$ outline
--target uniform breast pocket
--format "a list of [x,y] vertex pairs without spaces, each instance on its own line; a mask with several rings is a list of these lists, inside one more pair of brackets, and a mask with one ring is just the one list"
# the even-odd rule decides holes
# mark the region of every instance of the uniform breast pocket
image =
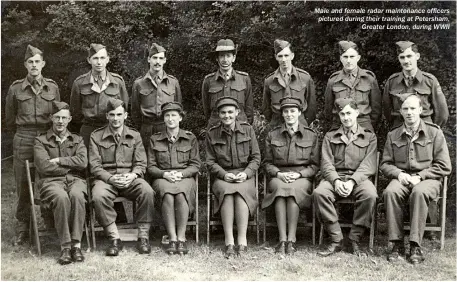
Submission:
[[115,144],[113,143],[100,143],[99,149],[100,151],[100,155],[104,163],[108,164],[115,163]]
[[81,89],[80,94],[81,94],[82,106],[84,108],[94,108],[96,104],[96,101],[98,93],[97,93],[93,91],[89,88],[90,89]]
[[123,159],[127,162],[133,162],[134,150],[135,150],[134,141],[135,140],[131,139],[129,140],[124,141],[120,144],[122,145]]
[[31,96],[26,95],[22,94],[20,94],[16,96],[16,97],[18,105],[18,113],[21,114],[29,114],[33,113],[34,109],[35,106]]
[[309,159],[311,154],[313,142],[312,140],[302,140],[304,141],[300,141],[296,142],[296,149],[297,157],[301,158],[299,159],[307,160]]
[[355,149],[355,151],[354,153],[358,156],[359,160],[362,160],[365,156],[366,155],[369,144],[369,140],[361,139],[360,138],[353,141]]
[[157,161],[157,162],[159,165],[159,167],[168,167],[164,164],[170,164],[170,155],[167,147],[165,146],[155,146],[153,148]]
[[237,151],[240,162],[247,162],[250,155],[250,142],[251,138],[246,136],[247,137],[239,138],[237,141]]
[[149,107],[153,107],[154,105],[154,96],[153,94],[154,90],[152,89],[142,89],[138,92],[140,93],[141,105],[146,108]]
[[356,89],[355,96],[354,98],[358,105],[368,105],[369,103],[369,94],[371,90],[371,86],[366,84],[360,84],[358,85],[357,85],[355,89]]
[[119,85],[115,84],[110,84],[104,91],[106,95],[117,98],[121,98],[120,95],[120,90]]
[[51,93],[47,92],[49,93],[44,93],[41,95],[41,99],[39,99],[39,104],[37,107],[37,113],[38,111],[42,114],[50,114],[52,111],[52,103],[55,99],[55,93]]
[[287,145],[285,141],[273,140],[271,142],[271,147],[273,152],[274,158],[275,159],[280,160],[284,160],[286,159],[287,149],[286,145]]
[[178,147],[176,148],[177,152],[177,157],[178,163],[186,163],[188,162],[190,158],[191,146],[181,146],[183,147]]
[[423,106],[428,106],[430,102],[429,101],[431,93],[431,89],[423,88],[422,87],[420,88],[418,87],[414,89],[417,93],[421,100]]
[[271,94],[271,102],[274,106],[275,105],[277,104],[279,108],[279,101],[282,97],[281,92],[283,89],[280,85],[276,84],[272,84],[268,86]]
[[211,109],[214,109],[215,107],[215,103],[217,99],[223,96],[223,87],[218,85],[213,85],[215,86],[211,86],[208,91],[209,92],[210,100],[210,105]]
[[407,162],[408,156],[408,151],[407,153],[408,148],[407,143],[406,141],[393,141],[393,145],[392,147],[393,151],[393,155],[395,162],[400,162],[404,163]]
[[244,104],[245,98],[246,85],[243,83],[235,83],[231,85],[231,96],[237,98],[240,104]]
[[416,150],[417,156],[417,161],[420,162],[431,161],[432,159],[433,148],[431,140],[427,140],[417,141],[416,139],[416,142],[414,142]]
[[290,84],[291,94],[292,96],[300,98],[302,101],[302,102],[304,101],[306,86],[308,86],[304,83],[303,82],[299,83],[299,81],[295,81],[295,82]]
[[173,85],[168,84],[168,86],[161,88],[162,92],[164,93],[163,98],[163,103],[170,102],[174,101],[175,92],[175,88],[171,86]]
[[339,98],[345,97],[349,97],[348,88],[344,86],[333,86],[332,89],[332,91],[334,95],[335,100]]

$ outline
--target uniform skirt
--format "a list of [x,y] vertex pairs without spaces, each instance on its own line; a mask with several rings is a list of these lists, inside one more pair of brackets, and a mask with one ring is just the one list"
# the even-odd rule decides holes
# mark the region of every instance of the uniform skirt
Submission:
[[[230,183],[218,178],[214,182],[212,186],[212,190],[215,196],[215,212],[218,212],[226,194],[227,195],[238,193],[240,194],[248,206],[250,215],[252,216],[257,207],[258,203],[256,196],[255,183],[255,179],[256,178],[252,177],[244,182],[240,183]],[[244,169],[235,169],[227,171],[236,175],[240,172],[244,171]]]
[[178,182],[172,183],[165,179],[156,179],[152,182],[152,186],[153,190],[159,193],[159,203],[161,207],[162,201],[164,195],[168,193],[168,194],[175,195],[183,193],[186,199],[187,203],[189,207],[189,213],[192,214],[195,209],[196,183],[194,178],[184,178]]
[[299,178],[291,183],[286,183],[279,179],[275,177],[270,180],[267,187],[267,192],[262,203],[262,208],[265,209],[275,202],[276,197],[293,197],[300,209],[305,208],[310,208],[312,199],[312,181],[307,178]]

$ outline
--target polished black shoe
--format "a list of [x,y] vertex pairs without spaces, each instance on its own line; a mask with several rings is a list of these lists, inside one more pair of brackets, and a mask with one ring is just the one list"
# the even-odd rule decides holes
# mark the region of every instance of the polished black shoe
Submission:
[[14,247],[15,246],[22,245],[26,242],[27,242],[29,238],[28,233],[28,231],[20,231],[15,238],[13,242]]
[[325,257],[332,255],[338,252],[342,251],[343,247],[343,242],[342,240],[339,242],[333,242],[326,247],[323,251],[319,251],[317,254],[320,256]]
[[177,249],[176,249],[178,253],[178,254],[182,255],[180,254],[187,254],[189,251],[187,247],[187,243],[184,241],[178,241],[177,245]]
[[296,246],[296,242],[288,241],[286,245],[286,251],[285,249],[286,254],[290,255],[294,254],[297,250]]
[[364,254],[361,250],[359,246],[359,243],[357,241],[353,241],[351,240],[352,255],[353,254],[357,256],[360,256]]
[[421,249],[421,247],[417,246],[413,246],[411,247],[410,248],[410,259],[409,257],[410,263],[414,264],[418,264],[424,261],[425,259],[424,255]]
[[248,249],[249,248],[245,245],[238,245],[236,249],[236,251],[237,255],[241,257],[245,255],[247,253]]
[[285,255],[286,249],[286,241],[280,241],[280,243],[276,246],[275,251],[275,253],[282,254],[280,255]]
[[151,247],[147,238],[139,238],[137,242],[137,248],[140,254],[146,254],[150,253],[151,249]]
[[230,245],[226,245],[225,248],[224,256],[226,259],[230,259],[229,258],[234,256],[235,254],[235,246],[232,244],[228,244]]
[[61,252],[61,254],[58,260],[58,263],[62,265],[70,264],[72,262],[72,258],[70,248],[64,248]]
[[85,258],[84,257],[80,248],[76,247],[72,247],[70,252],[71,254],[71,259],[75,262],[83,262]]
[[118,256],[120,250],[121,251],[123,248],[122,241],[119,239],[113,239],[115,240],[110,240],[111,245],[107,248],[106,252],[106,256]]
[[395,262],[401,259],[401,255],[404,255],[405,252],[403,242],[394,242],[393,248],[387,256],[387,260],[391,262]]
[[166,253],[170,255],[172,255],[176,253],[177,253],[177,242],[175,241],[170,241],[168,246],[165,250]]
[[438,232],[433,231],[429,231],[429,232],[428,236],[430,241],[439,241],[439,239],[437,233]]

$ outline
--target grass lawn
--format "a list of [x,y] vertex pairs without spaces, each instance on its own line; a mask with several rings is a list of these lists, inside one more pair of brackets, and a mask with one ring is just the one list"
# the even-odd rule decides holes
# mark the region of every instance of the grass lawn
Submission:
[[[107,241],[98,237],[97,251],[85,252],[86,262],[61,266],[55,262],[60,252],[57,238],[44,238],[43,254],[40,259],[28,246],[14,247],[10,244],[13,236],[15,196],[11,161],[2,163],[1,220],[1,280],[8,280],[427,280],[456,280],[456,247],[454,226],[450,226],[447,235],[445,250],[439,252],[438,243],[425,240],[424,245],[426,261],[418,266],[414,266],[405,261],[394,264],[387,262],[385,253],[387,244],[385,230],[380,229],[380,235],[376,237],[374,253],[362,259],[345,252],[323,259],[315,254],[319,247],[312,246],[309,234],[299,234],[298,251],[294,256],[281,257],[274,254],[273,246],[276,242],[274,229],[271,233],[272,237],[265,245],[255,245],[254,237],[250,237],[249,253],[244,258],[225,260],[222,255],[223,235],[215,235],[209,248],[204,242],[198,245],[190,239],[190,254],[181,257],[177,255],[169,256],[162,251],[159,238],[166,233],[162,231],[155,231],[151,242],[153,247],[150,255],[139,255],[136,251],[134,242],[127,242],[124,251],[117,257],[104,257],[104,251]],[[201,218],[201,227],[205,229],[204,218]],[[200,239],[205,239],[202,232]],[[193,239],[192,233],[187,238]],[[83,241],[83,249],[87,247]],[[304,229],[306,233],[310,229]]]

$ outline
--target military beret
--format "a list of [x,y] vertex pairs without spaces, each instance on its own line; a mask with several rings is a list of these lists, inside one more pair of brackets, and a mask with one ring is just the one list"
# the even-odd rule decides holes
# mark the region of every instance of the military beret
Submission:
[[166,52],[166,49],[159,45],[155,43],[152,43],[152,44],[149,50],[149,57],[150,57],[155,54],[163,52]]
[[347,51],[348,49],[353,48],[355,50],[357,50],[357,46],[354,42],[350,41],[345,41],[343,40],[338,42],[339,50],[341,54]]
[[217,109],[218,109],[223,106],[229,106],[227,105],[234,106],[239,109],[239,106],[238,101],[236,98],[232,97],[224,96],[225,97],[220,97],[220,98],[216,100],[215,104]]
[[88,55],[89,59],[91,57],[98,52],[103,49],[107,49],[106,48],[104,45],[93,43],[92,44],[91,42],[90,47],[88,50]]
[[109,112],[116,109],[120,106],[124,106],[124,102],[121,100],[113,98],[109,98],[107,105],[107,112]]
[[217,43],[217,44],[216,48],[214,52],[221,52],[228,51],[232,51],[236,54],[238,46],[234,44],[234,42],[230,39],[220,39]]
[[53,101],[52,104],[52,109],[51,113],[52,115],[60,111],[61,110],[65,109],[69,110],[70,108],[68,104],[64,102],[58,101]]
[[41,54],[39,55],[43,56],[43,52],[37,48],[30,45],[28,45],[26,50],[25,55],[24,61],[25,61],[29,58],[35,56],[37,54]]
[[168,102],[161,105],[161,115],[163,116],[165,112],[173,110],[178,111],[181,115],[183,111],[183,109],[182,104],[178,102]]
[[406,49],[414,45],[415,45],[415,43],[408,41],[398,41],[397,43],[396,41],[397,48],[397,52],[400,53],[404,52]]
[[340,98],[337,98],[334,103],[336,108],[340,111],[343,110],[346,105],[350,104],[357,108],[357,104],[355,100],[349,97],[344,97]]
[[290,47],[290,43],[286,41],[278,39],[277,38],[274,42],[274,45],[275,55],[277,54],[287,47]]
[[300,99],[296,97],[284,97],[279,100],[280,104],[280,109],[282,110],[283,108],[290,107],[296,107],[302,110],[302,103]]

